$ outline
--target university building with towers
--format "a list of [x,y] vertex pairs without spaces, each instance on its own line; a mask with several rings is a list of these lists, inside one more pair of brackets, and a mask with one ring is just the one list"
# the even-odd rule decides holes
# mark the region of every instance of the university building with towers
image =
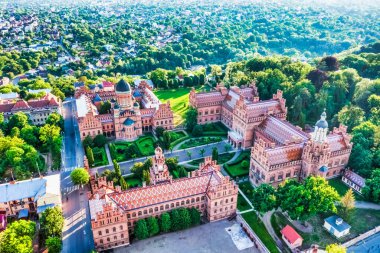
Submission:
[[[113,137],[118,140],[134,140],[145,132],[153,131],[158,127],[162,127],[167,130],[174,129],[173,113],[169,102],[165,103],[160,102],[153,92],[151,87],[145,82],[141,81],[138,86],[133,89],[126,81],[122,79],[114,86],[109,85],[106,87],[100,85],[92,89],[84,86],[78,87],[75,92],[78,122],[80,134],[82,140],[88,135],[94,137],[99,134],[103,134],[107,137]],[[111,108],[109,112],[105,114],[99,114],[100,105],[107,101],[111,103]]]
[[273,95],[272,99],[261,101],[255,85],[251,84],[247,87],[241,88],[233,86],[229,89],[218,85],[215,91],[197,93],[193,89],[189,95],[190,105],[197,109],[198,115],[197,120],[199,125],[214,122],[221,122],[229,128],[228,141],[236,148],[251,148],[251,154],[249,176],[251,183],[256,186],[266,182],[275,186],[287,179],[293,178],[301,180],[311,175],[327,178],[338,176],[347,165],[352,148],[351,137],[347,132],[347,128],[341,125],[329,133],[328,124],[326,120],[326,112],[322,113],[321,118],[316,124],[312,133],[308,133],[286,121],[287,109],[285,100],[280,89]]
[[227,218],[232,216],[236,213],[238,190],[238,185],[227,176],[222,175],[220,166],[209,157],[205,158],[204,162],[200,164],[198,169],[189,173],[186,178],[173,179],[169,172],[162,149],[159,147],[155,149],[155,154],[152,159],[152,165],[150,169],[150,173],[151,179],[149,184],[144,183],[142,187],[133,188],[122,191],[119,186],[114,187],[113,182],[108,182],[103,177],[91,179],[91,191],[89,194],[89,200],[91,223],[96,250],[101,251],[128,245],[130,242],[130,236],[137,221],[143,219],[153,216],[158,217],[163,213],[179,208],[195,208],[210,222]]

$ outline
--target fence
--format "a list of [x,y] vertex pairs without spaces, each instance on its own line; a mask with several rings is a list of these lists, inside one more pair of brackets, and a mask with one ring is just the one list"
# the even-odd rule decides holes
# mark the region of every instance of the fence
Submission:
[[261,241],[248,224],[242,217],[240,214],[237,214],[236,219],[239,224],[240,222],[240,224],[244,230],[248,235],[253,242],[255,246],[260,252],[265,253],[271,253]]

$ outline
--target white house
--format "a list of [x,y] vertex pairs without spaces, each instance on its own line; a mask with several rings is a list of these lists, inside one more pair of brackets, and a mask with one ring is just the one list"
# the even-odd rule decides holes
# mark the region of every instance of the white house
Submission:
[[350,234],[349,233],[351,226],[345,222],[344,222],[342,218],[336,215],[334,215],[325,219],[324,226],[327,230],[329,232],[337,238],[339,238],[348,234]]

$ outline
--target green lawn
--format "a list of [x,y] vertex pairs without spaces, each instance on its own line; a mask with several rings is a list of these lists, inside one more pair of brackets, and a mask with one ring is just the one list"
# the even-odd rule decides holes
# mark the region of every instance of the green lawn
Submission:
[[224,165],[224,167],[227,172],[232,178],[246,176],[249,174],[249,166],[245,168],[242,167],[241,164],[244,160],[248,162],[249,165],[250,156],[250,152],[248,151],[244,151],[233,161]]
[[94,163],[92,167],[96,167],[106,165],[108,164],[108,161],[105,149],[105,147],[100,148],[96,147],[92,149],[93,151],[94,159]]
[[[234,152],[232,153],[226,153],[220,154],[219,153],[217,162],[220,166],[221,165],[225,163],[231,159],[235,154]],[[204,161],[204,158],[200,158],[202,159],[197,159],[190,162],[188,163],[191,165],[193,165],[197,166],[202,162]]]
[[179,148],[180,149],[184,149],[199,146],[208,144],[222,141],[222,138],[220,137],[201,137],[199,138],[194,138],[189,141],[186,142],[182,144]]
[[[326,245],[334,243],[342,243],[348,241],[373,228],[380,225],[380,210],[364,209],[356,209],[352,216],[350,220],[346,221],[351,225],[350,235],[337,239],[330,234],[323,226],[325,217],[326,218],[332,214],[325,214],[317,215],[306,221],[311,224],[313,228],[312,233],[305,233],[298,230],[293,226],[301,236],[304,239],[302,248],[304,249],[308,248],[313,244],[319,244],[323,249]],[[292,225],[280,212],[276,212],[271,218],[271,223],[277,235],[281,236],[279,231],[287,224]]]
[[130,188],[140,186],[142,186],[142,180],[139,178],[135,177],[135,175],[130,175],[125,177],[124,176],[125,180]]
[[[330,186],[331,186],[336,189],[336,190],[340,196],[344,196],[345,194],[349,189],[349,188],[343,181],[342,183],[341,177],[336,177],[338,178],[335,178],[328,180]],[[364,200],[364,197],[356,192],[354,191],[353,190],[356,201],[357,200]]]
[[249,181],[245,182],[239,184],[239,188],[246,196],[246,197],[250,198],[252,194],[253,190],[254,189]]
[[239,211],[243,211],[251,209],[251,207],[244,197],[239,193],[238,195],[237,206],[237,207]]
[[135,141],[136,144],[142,155],[143,156],[153,155],[154,153],[154,140],[152,137],[148,136],[144,137],[142,137]]
[[257,216],[255,212],[250,212],[242,214],[242,216],[256,234],[265,245],[271,253],[275,253],[280,252],[277,247],[275,242],[266,229],[264,224],[262,222]]
[[[189,95],[191,88],[184,87],[180,87],[182,88],[167,90],[155,90],[154,92],[156,96],[160,99],[162,103],[164,103],[169,100],[170,100],[171,107],[174,113],[174,125],[176,126],[181,124],[184,120],[184,115],[187,110],[188,106],[189,99]],[[198,88],[197,87],[197,91],[201,90],[202,87]]]

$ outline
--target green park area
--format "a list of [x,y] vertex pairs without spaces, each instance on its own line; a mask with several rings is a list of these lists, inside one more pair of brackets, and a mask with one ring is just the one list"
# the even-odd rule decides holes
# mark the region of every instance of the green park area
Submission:
[[332,215],[331,213],[327,213],[321,214],[314,216],[307,220],[307,222],[311,228],[309,228],[309,232],[305,232],[301,231],[294,227],[288,219],[280,212],[276,212],[272,215],[271,219],[271,223],[277,235],[281,238],[281,229],[287,225],[291,225],[301,236],[303,239],[303,243],[302,248],[305,249],[309,248],[313,244],[317,244],[323,248],[330,244],[335,243],[342,243],[348,241],[373,228],[380,225],[380,210],[364,209],[355,209],[349,220],[345,221],[350,225],[351,225],[350,234],[339,239],[337,239],[330,234],[323,226],[324,222],[324,219]]
[[[349,189],[350,189],[341,179],[341,177],[336,177],[338,178],[335,178],[328,180],[329,185],[333,187],[337,191],[340,196],[344,196]],[[364,200],[364,197],[356,192],[354,190],[354,196],[356,200]]]
[[274,240],[268,232],[265,226],[261,220],[257,215],[255,212],[248,212],[241,215],[255,233],[265,245],[271,253],[281,253],[278,249]]
[[186,149],[188,148],[200,146],[222,141],[224,139],[221,137],[218,136],[214,137],[205,137],[193,138],[186,142],[180,145],[179,149]]
[[176,126],[181,124],[184,120],[184,115],[188,107],[189,95],[191,88],[186,88],[181,88],[169,90],[158,90],[154,91],[155,95],[159,98],[162,103],[166,103],[169,99],[170,101],[171,107],[174,113],[174,125]]
[[224,168],[230,176],[234,178],[239,177],[247,176],[249,172],[249,171],[249,170],[250,151],[243,151],[235,160],[228,163],[224,164]]
[[141,157],[152,155],[154,154],[155,142],[152,136],[143,136],[139,138],[135,141],[130,142],[124,141],[120,141],[114,142],[109,144],[110,152],[112,159],[116,159],[118,163],[124,161],[131,159]]
[[108,164],[108,161],[104,145],[103,147],[94,147],[92,150],[94,158],[94,162],[92,167],[94,167],[103,166]]
[[239,211],[245,211],[251,209],[251,207],[244,197],[239,193],[238,194],[237,207]]

